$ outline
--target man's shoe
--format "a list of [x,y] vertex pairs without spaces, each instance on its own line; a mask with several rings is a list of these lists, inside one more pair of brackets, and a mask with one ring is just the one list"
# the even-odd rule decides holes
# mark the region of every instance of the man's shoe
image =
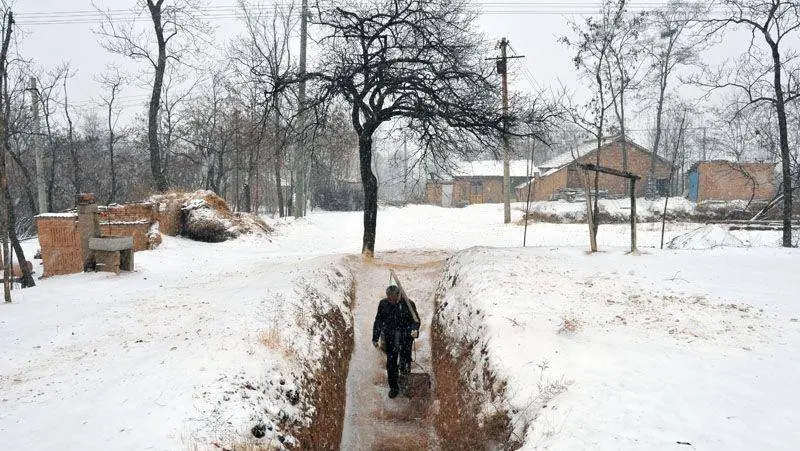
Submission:
[[392,399],[396,397],[397,396],[399,392],[398,388],[391,388],[389,392],[388,397]]

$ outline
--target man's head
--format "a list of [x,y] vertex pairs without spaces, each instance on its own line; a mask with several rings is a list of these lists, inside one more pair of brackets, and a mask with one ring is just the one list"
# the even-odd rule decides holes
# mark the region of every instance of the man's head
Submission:
[[400,289],[395,285],[391,285],[387,287],[386,291],[386,295],[388,300],[393,303],[397,303],[400,299]]

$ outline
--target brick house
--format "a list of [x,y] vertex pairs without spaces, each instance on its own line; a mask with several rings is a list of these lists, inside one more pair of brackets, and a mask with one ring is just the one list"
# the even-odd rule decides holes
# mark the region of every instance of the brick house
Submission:
[[[450,175],[431,175],[426,184],[426,201],[430,204],[448,207],[482,203],[503,203],[503,162],[498,160],[485,160],[481,161],[459,162]],[[509,165],[512,191],[511,193],[512,201],[516,201],[514,187],[529,180],[528,174],[533,174],[537,169],[527,160],[510,160]]]
[[770,200],[775,194],[775,164],[754,162],[740,163],[718,160],[711,161],[701,161],[694,164],[688,172],[689,190],[689,200],[696,202],[711,200],[727,201],[732,200]]
[[[597,164],[597,144],[595,140],[582,142],[576,149],[555,157],[539,165],[539,171],[535,176],[531,188],[531,200],[542,201],[550,200],[559,189],[584,189],[577,164],[582,163]],[[653,153],[627,138],[626,142],[628,171],[641,177],[636,186],[636,196],[643,196],[645,191],[645,181],[650,170]],[[623,171],[622,158],[622,136],[605,138],[599,149],[600,160],[599,165]],[[628,180],[623,178],[600,173],[598,189],[612,196],[629,196]],[[666,194],[672,165],[660,156],[655,156],[655,169],[654,173],[656,186],[660,194]],[[523,199],[527,196],[528,182],[517,187],[517,197]],[[594,175],[591,179],[593,184]]]

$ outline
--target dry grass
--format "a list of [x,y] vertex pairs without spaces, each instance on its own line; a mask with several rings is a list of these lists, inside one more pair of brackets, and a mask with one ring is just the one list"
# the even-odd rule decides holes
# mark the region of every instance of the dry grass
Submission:
[[566,317],[562,317],[562,322],[557,332],[561,334],[573,334],[579,331],[582,327],[582,322],[574,317]]
[[232,216],[231,210],[229,206],[226,201],[211,191],[202,196],[202,199],[213,209],[218,212],[222,215],[227,218],[231,218]]
[[260,343],[269,349],[276,350],[280,350],[284,348],[282,342],[282,338],[279,330],[275,328],[271,328],[263,331],[259,333],[258,338],[259,343]]

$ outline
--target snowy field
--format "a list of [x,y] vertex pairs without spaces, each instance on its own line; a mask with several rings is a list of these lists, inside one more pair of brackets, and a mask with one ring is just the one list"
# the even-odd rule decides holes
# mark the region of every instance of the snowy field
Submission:
[[[448,292],[448,315],[480,309],[481,315],[465,315],[485,327],[496,372],[509,380],[508,403],[517,409],[516,422],[532,421],[525,446],[567,449],[683,448],[682,441],[701,449],[792,449],[800,440],[798,430],[800,390],[792,378],[800,373],[800,308],[794,299],[800,252],[778,248],[779,232],[732,232],[743,246],[659,251],[660,224],[642,224],[639,230],[640,255],[627,255],[628,225],[602,225],[598,239],[600,254],[587,255],[587,225],[530,224],[524,250],[521,204],[514,204],[512,224],[502,224],[502,205],[481,205],[458,209],[418,206],[381,209],[378,216],[377,253],[409,249],[457,251],[446,271],[463,275]],[[27,290],[14,290],[15,303],[0,306],[0,337],[4,349],[0,363],[0,446],[6,449],[206,449],[224,423],[254,407],[279,409],[284,406],[245,403],[230,394],[231,381],[267,380],[289,373],[314,359],[314,342],[302,336],[302,325],[275,330],[304,302],[298,287],[310,285],[325,293],[330,308],[346,309],[347,273],[340,257],[361,251],[361,213],[313,212],[305,219],[270,221],[277,231],[270,237],[245,237],[230,243],[209,244],[168,237],[158,250],[136,253],[136,272],[116,276],[102,273],[52,277]],[[699,228],[697,224],[668,224],[666,240]],[[549,388],[550,399],[542,404],[540,387]],[[454,335],[469,330],[454,319]],[[283,346],[267,346],[275,337]],[[31,254],[38,244],[27,242]]]
[[[800,388],[794,381],[800,370],[800,306],[796,301],[796,275],[800,269],[800,254],[797,250],[757,249],[718,249],[702,252],[678,251],[631,256],[613,252],[590,255],[574,248],[493,249],[474,248],[454,256],[446,272],[440,319],[451,338],[477,342],[472,358],[481,363],[480,349],[487,348],[492,371],[508,382],[506,406],[486,406],[487,414],[504,407],[514,412],[511,417],[521,437],[525,423],[530,422],[525,449],[681,449],[691,443],[694,449],[795,449],[800,440],[799,420]],[[483,371],[474,373],[476,387],[483,386]]]

